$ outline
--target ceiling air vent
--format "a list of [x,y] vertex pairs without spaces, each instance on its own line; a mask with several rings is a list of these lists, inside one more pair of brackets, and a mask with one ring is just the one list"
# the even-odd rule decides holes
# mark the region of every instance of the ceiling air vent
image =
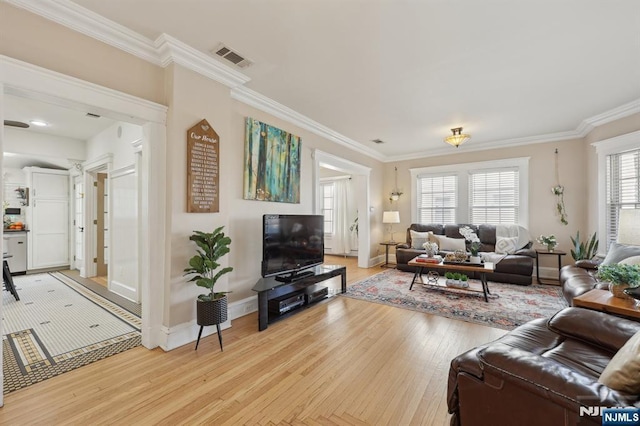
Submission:
[[100,115],[88,112],[86,114],[87,117],[94,118],[98,118],[102,117]]
[[371,140],[371,141],[377,144],[381,144],[386,143],[383,140],[379,139],[375,139]]
[[227,46],[220,44],[215,48],[211,52],[227,60],[237,66],[241,68],[245,68],[254,63],[237,52]]

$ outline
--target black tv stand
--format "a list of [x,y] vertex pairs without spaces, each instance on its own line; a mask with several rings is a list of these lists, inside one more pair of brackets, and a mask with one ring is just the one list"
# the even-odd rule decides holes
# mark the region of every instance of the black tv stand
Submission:
[[280,282],[287,283],[294,282],[310,276],[314,275],[314,270],[302,270],[304,271],[295,272],[285,275],[279,275],[275,276],[275,280]]
[[309,287],[321,282],[337,276],[341,276],[341,293],[346,292],[346,267],[335,265],[321,265],[302,271],[308,275],[302,277],[298,274],[295,281],[282,282],[275,277],[260,278],[255,285],[252,290],[258,292],[258,309],[259,331],[265,330],[269,324],[287,317],[312,305],[307,304],[282,314],[269,311],[269,300],[280,298],[284,296],[299,294],[303,292]]

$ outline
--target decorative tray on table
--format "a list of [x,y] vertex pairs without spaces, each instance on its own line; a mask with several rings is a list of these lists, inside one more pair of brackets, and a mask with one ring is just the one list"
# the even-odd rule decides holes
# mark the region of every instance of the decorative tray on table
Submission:
[[457,261],[459,260],[448,260],[444,259],[443,264],[454,264],[458,265],[475,266],[479,266],[484,265],[484,261],[482,259],[478,262],[472,262],[469,260]]

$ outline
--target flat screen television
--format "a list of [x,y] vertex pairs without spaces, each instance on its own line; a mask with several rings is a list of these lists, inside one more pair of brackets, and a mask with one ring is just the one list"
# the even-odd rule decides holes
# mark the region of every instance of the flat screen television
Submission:
[[263,214],[263,248],[262,277],[276,276],[283,281],[295,280],[296,276],[306,275],[301,271],[323,263],[324,259],[324,219],[322,215]]

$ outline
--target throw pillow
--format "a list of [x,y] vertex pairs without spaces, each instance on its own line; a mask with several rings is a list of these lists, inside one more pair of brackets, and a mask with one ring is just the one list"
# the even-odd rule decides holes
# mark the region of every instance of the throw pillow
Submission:
[[466,251],[465,238],[452,238],[444,236],[438,235],[433,235],[433,238],[438,245],[441,251],[450,251],[461,250]]
[[622,261],[619,262],[619,264],[638,265],[640,265],[640,255],[636,256],[632,256],[622,260]]
[[640,256],[640,246],[622,244],[613,242],[610,246],[609,250],[602,264],[603,265],[607,265],[616,264],[625,259],[634,256]]
[[501,254],[513,254],[518,248],[518,237],[497,237],[496,242],[495,249],[496,253]]
[[598,381],[603,384],[612,389],[624,392],[632,395],[636,395],[640,394],[640,331],[633,336],[627,342],[615,355],[603,371]]
[[423,250],[423,244],[430,240],[430,235],[434,235],[432,231],[424,232],[418,232],[410,229],[411,243],[412,241],[411,248],[416,249]]

